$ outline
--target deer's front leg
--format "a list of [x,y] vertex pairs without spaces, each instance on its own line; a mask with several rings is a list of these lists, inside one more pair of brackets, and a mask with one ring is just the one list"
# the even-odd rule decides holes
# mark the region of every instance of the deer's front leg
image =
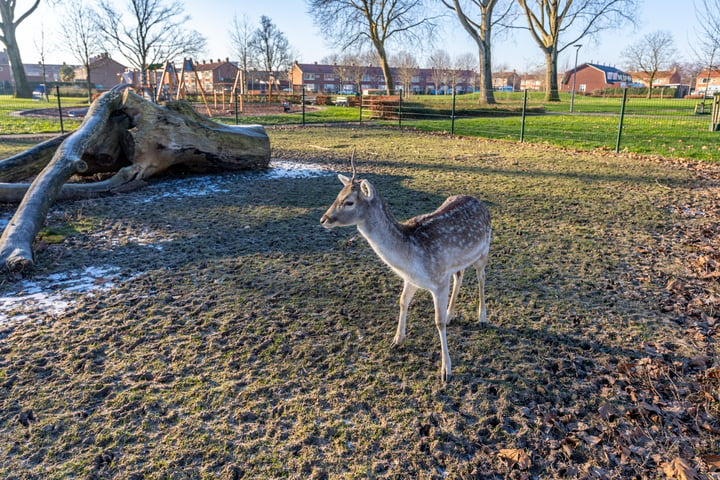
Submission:
[[405,280],[402,292],[400,296],[400,310],[398,326],[393,342],[394,347],[402,344],[406,337],[406,319],[409,306],[418,288],[418,287]]
[[441,369],[440,373],[441,381],[448,382],[451,376],[451,360],[449,354],[446,331],[447,321],[447,313],[449,290],[449,279],[446,283],[438,289],[432,292],[435,309],[435,322],[439,333],[441,345]]

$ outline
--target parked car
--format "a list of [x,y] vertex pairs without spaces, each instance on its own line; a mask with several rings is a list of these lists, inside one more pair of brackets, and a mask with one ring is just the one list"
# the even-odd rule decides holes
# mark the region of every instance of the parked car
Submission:
[[40,100],[46,98],[46,89],[44,84],[40,84],[33,90],[32,95],[33,100]]

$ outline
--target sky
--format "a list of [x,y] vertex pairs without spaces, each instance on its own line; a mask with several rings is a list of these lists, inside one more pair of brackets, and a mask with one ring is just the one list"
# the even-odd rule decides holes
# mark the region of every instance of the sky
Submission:
[[[297,54],[297,60],[302,63],[318,62],[335,51],[315,25],[304,0],[181,0],[185,6],[185,13],[191,17],[187,26],[198,31],[206,37],[208,47],[206,55],[196,60],[234,58],[228,34],[233,17],[246,15],[252,25],[257,25],[261,15],[267,15],[286,36]],[[578,53],[578,63],[592,62],[623,68],[622,52],[627,46],[640,40],[645,34],[660,30],[667,30],[673,35],[681,62],[696,59],[691,46],[696,36],[695,26],[696,20],[694,1],[678,2],[674,0],[645,0],[640,7],[640,24],[635,28],[628,26],[620,30],[606,31],[596,39],[583,38]],[[58,45],[58,25],[54,20],[61,17],[60,7],[51,8],[44,0],[37,11],[18,26],[17,35],[24,63],[39,63],[40,32],[44,32],[46,56],[46,63],[78,63]],[[525,72],[541,69],[544,65],[544,55],[526,30],[514,30],[500,38],[494,38],[493,59],[494,70],[504,69]],[[415,55],[422,67],[430,66],[426,59],[434,49],[443,48],[453,57],[466,53],[476,54],[478,49],[454,17],[449,16],[432,47],[402,47]],[[570,47],[561,54],[558,64],[560,71],[572,68],[575,60],[575,48]],[[33,0],[17,0],[16,15],[26,10]],[[120,9],[126,4],[126,0],[114,0]],[[125,63],[119,55],[109,52],[116,60]],[[78,0],[64,0],[63,4],[74,3]],[[85,0],[89,7],[98,2]]]

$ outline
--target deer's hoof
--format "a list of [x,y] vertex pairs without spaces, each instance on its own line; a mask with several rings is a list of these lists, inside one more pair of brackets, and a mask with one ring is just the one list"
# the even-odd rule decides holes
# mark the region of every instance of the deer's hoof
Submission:
[[402,336],[396,335],[394,338],[392,343],[393,347],[400,347],[405,341],[406,337],[404,336]]

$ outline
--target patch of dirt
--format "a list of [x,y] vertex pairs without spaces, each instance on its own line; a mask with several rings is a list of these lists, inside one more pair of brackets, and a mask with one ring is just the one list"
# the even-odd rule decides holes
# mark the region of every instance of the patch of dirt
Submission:
[[399,219],[430,211],[452,193],[472,193],[486,200],[493,216],[493,241],[486,287],[490,328],[478,328],[475,275],[468,275],[457,304],[459,317],[447,330],[455,375],[447,386],[438,382],[439,346],[429,295],[419,294],[408,316],[408,340],[402,348],[392,348],[401,282],[378,259],[354,228],[326,231],[318,220],[342,186],[334,175],[274,179],[238,173],[192,180],[209,186],[202,195],[176,195],[180,178],[121,196],[56,205],[47,226],[70,232],[61,242],[38,246],[38,268],[26,279],[6,277],[0,288],[3,297],[23,281],[100,265],[115,265],[121,274],[110,289],[78,294],[65,313],[39,312],[34,319],[0,327],[0,474],[6,478],[242,478],[613,479],[718,478],[720,446],[720,364],[718,360],[718,205],[720,176],[716,167],[400,132],[394,130],[349,128],[269,129],[277,158],[321,165],[327,170],[348,172],[348,157],[354,145],[360,176],[373,182]]

